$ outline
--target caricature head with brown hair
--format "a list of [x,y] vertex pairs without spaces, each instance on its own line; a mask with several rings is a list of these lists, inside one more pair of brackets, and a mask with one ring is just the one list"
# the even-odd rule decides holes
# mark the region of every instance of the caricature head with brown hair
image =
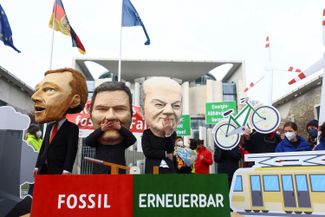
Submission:
[[34,94],[32,95],[32,99],[34,103],[35,113],[35,118],[36,122],[40,123],[44,123],[52,121],[57,121],[62,119],[68,113],[76,113],[82,111],[87,101],[88,93],[85,77],[78,71],[71,68],[61,68],[63,69],[51,70],[47,71],[43,80],[36,85]]

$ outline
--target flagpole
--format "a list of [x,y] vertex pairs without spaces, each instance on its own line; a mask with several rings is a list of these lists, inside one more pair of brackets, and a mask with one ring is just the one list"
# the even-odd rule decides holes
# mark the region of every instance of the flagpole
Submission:
[[[55,6],[54,11],[52,15],[52,33],[50,50],[50,56],[49,69],[52,69],[52,65],[53,53],[54,43],[54,39],[55,23],[56,8]],[[55,4],[56,0],[54,0],[53,7]]]
[[121,17],[120,34],[120,40],[119,53],[118,68],[118,82],[122,81],[121,80],[121,66],[122,50],[122,24],[123,20],[122,22],[123,16],[123,0],[121,0],[122,4]]

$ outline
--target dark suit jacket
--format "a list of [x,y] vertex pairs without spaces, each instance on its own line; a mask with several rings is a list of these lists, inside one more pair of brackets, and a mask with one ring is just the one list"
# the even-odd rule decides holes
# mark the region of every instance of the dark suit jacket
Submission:
[[169,168],[165,168],[159,167],[159,172],[160,174],[165,173],[174,173],[176,172],[175,161],[169,160],[171,159],[166,158],[165,153],[173,153],[174,151],[174,144],[176,139],[176,135],[175,131],[170,137],[167,137],[163,138],[155,136],[150,129],[146,129],[143,133],[142,140],[142,146],[143,152],[146,158],[145,163],[145,173],[148,174],[152,174],[153,172],[153,167],[156,166],[160,166],[162,160],[165,160]]
[[73,167],[78,147],[78,141],[79,131],[78,126],[72,123],[66,120],[59,129],[56,134],[51,143],[49,144],[50,133],[54,123],[48,125],[47,127],[45,136],[37,159],[36,166],[39,170],[40,174],[62,174],[63,170],[71,172]]

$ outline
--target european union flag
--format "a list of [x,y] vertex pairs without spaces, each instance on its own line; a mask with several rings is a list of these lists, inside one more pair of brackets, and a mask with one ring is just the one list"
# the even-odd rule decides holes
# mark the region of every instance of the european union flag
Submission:
[[130,1],[131,0],[123,0],[122,17],[122,26],[128,27],[133,26],[142,26],[143,29],[147,40],[145,43],[145,45],[150,45],[150,39],[145,27],[138,13]]
[[12,38],[12,33],[9,22],[8,21],[7,17],[1,5],[0,6],[0,40],[3,41],[4,44],[11,47],[16,51],[19,53],[21,52],[14,46]]

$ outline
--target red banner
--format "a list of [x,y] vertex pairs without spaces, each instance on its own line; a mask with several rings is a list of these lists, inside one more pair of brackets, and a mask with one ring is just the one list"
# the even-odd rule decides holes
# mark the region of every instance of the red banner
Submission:
[[[66,117],[69,121],[78,125],[79,129],[91,130],[94,129],[93,123],[92,122],[90,118],[90,108],[91,102],[92,101],[88,100],[82,112],[75,114],[67,114]],[[142,133],[146,128],[145,122],[142,116],[139,106],[131,106],[133,107],[133,111],[132,122],[130,127],[130,131],[136,133]]]
[[92,122],[90,118],[90,110],[91,100],[87,100],[86,104],[84,108],[80,113],[72,114],[67,114],[66,117],[69,121],[78,125],[79,129],[87,129],[91,130],[94,129],[93,123]]
[[87,217],[91,216],[102,217],[112,216],[119,217],[133,217],[133,176],[129,175],[38,175],[35,179],[35,186],[33,195],[32,216],[35,217],[74,217]]
[[141,113],[140,108],[139,106],[133,106],[133,110],[132,121],[130,128],[130,131],[136,133],[141,133],[146,129],[146,125]]

